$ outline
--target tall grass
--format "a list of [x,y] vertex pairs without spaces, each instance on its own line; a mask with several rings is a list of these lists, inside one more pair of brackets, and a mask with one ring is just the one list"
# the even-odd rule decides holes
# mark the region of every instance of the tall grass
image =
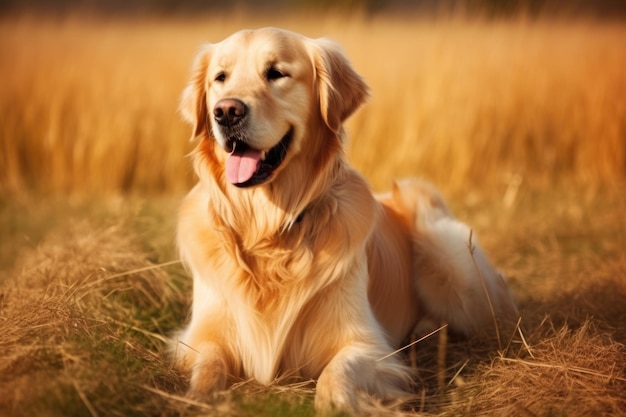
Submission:
[[[620,39],[626,39],[626,26],[603,26],[597,23],[516,20],[503,22],[480,22],[454,21],[394,27],[388,22],[381,22],[381,28],[374,26],[365,42],[372,51],[369,65],[362,49],[356,57],[372,84],[374,97],[370,105],[354,120],[352,154],[368,175],[384,186],[393,176],[423,173],[440,183],[454,187],[469,186],[503,185],[518,177],[538,185],[552,185],[561,181],[590,184],[622,180],[626,173],[626,51],[620,45]],[[379,169],[386,159],[392,160],[393,169]]]
[[286,27],[313,37],[328,36],[341,43],[356,67],[372,87],[372,99],[348,124],[350,134],[349,157],[378,189],[386,188],[395,176],[425,175],[449,190],[472,184],[485,189],[500,189],[513,180],[540,185],[559,183],[600,185],[624,180],[626,172],[626,73],[625,24],[587,21],[514,19],[499,21],[453,18],[435,20],[360,16],[292,16],[272,17],[237,15],[180,20],[109,20],[75,17],[53,20],[25,16],[4,18],[0,25],[0,193],[29,189],[39,191],[169,191],[187,188],[193,178],[185,156],[194,146],[188,142],[189,131],[176,112],[178,97],[186,81],[193,54],[203,41],[218,41],[239,28],[272,25]]

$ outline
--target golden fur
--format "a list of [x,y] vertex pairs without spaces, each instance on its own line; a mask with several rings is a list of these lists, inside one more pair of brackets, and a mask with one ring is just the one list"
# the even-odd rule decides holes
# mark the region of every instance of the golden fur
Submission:
[[[180,212],[178,238],[181,255],[193,276],[193,303],[190,323],[180,334],[175,349],[180,365],[191,373],[191,394],[200,397],[227,387],[231,378],[251,377],[266,385],[282,374],[317,379],[316,408],[357,411],[359,391],[385,398],[401,395],[410,387],[411,372],[396,356],[378,360],[400,346],[418,324],[446,321],[457,331],[470,335],[494,324],[493,313],[508,320],[517,314],[503,281],[473,241],[473,254],[468,250],[469,228],[452,217],[440,196],[429,184],[413,179],[397,182],[390,194],[375,198],[364,178],[349,165],[342,150],[343,123],[367,98],[367,86],[335,44],[323,39],[314,40],[279,29],[267,28],[254,31],[241,31],[221,42],[204,46],[195,59],[192,78],[182,97],[181,112],[193,126],[193,137],[200,140],[193,159],[200,180],[183,202]],[[260,159],[253,174],[239,167],[247,154]],[[230,162],[235,173],[261,183],[248,186],[225,172]],[[270,156],[274,147],[287,149],[281,162]],[[266,179],[259,175],[263,161],[272,166]],[[227,120],[220,122],[221,108],[225,109]]]

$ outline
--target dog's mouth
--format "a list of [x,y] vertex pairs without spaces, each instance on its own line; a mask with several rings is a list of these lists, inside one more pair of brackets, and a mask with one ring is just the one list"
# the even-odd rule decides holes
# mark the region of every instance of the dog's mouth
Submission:
[[248,187],[261,184],[269,180],[275,170],[279,167],[286,157],[288,149],[293,137],[293,129],[291,128],[282,138],[279,143],[270,149],[265,151],[252,148],[245,142],[237,138],[229,138],[227,145],[232,151],[226,161],[226,177],[229,182],[238,187]]

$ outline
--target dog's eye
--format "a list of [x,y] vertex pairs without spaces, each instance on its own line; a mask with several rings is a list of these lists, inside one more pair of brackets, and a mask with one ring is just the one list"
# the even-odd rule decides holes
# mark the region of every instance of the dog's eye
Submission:
[[267,70],[266,75],[266,79],[269,81],[273,81],[282,78],[287,77],[288,75],[272,66]]
[[226,78],[226,74],[222,71],[217,74],[214,79],[217,82],[224,82]]

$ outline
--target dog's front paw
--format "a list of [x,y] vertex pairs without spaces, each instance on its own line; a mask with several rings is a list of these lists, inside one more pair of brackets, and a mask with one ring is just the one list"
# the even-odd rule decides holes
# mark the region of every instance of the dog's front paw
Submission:
[[218,360],[206,361],[198,364],[193,368],[188,395],[192,398],[200,400],[207,399],[214,393],[225,390],[227,386],[227,375],[225,367],[222,362]]
[[191,372],[190,387],[189,386],[188,396],[197,400],[205,400],[215,393],[226,389],[228,381],[229,367],[225,357],[221,348],[212,343],[203,343],[192,351],[185,354],[181,355],[180,362],[182,366]]
[[317,384],[315,400],[315,408],[321,415],[325,416],[338,411],[353,414],[357,411],[357,391],[355,383],[340,370],[330,366],[323,371],[318,380]]
[[406,395],[411,383],[411,374],[410,370],[392,357],[381,359],[385,353],[386,347],[358,344],[354,344],[343,349],[333,358],[323,371],[318,379],[315,406],[318,413],[325,415],[335,412],[346,413],[350,415],[369,415],[368,409],[373,398],[377,401],[400,400]]

